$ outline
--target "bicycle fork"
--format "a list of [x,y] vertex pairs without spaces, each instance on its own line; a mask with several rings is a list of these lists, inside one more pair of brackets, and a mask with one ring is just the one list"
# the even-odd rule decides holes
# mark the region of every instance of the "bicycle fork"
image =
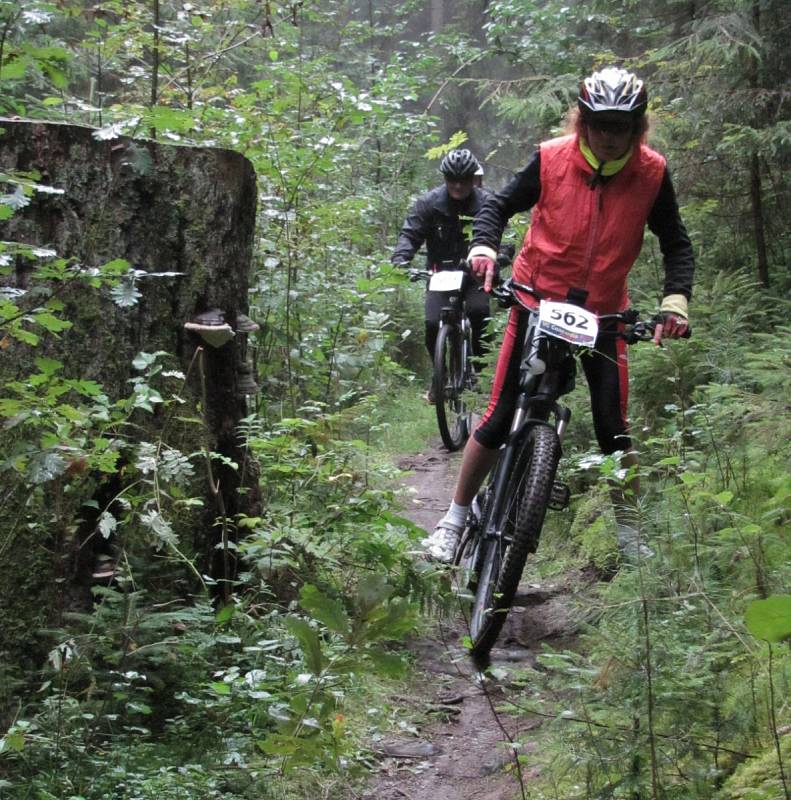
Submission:
[[[503,502],[514,465],[519,443],[527,433],[526,426],[532,424],[550,424],[540,420],[528,422],[528,397],[521,395],[518,402],[504,450],[496,466],[492,487],[493,496],[491,502],[496,512],[491,518],[484,534],[486,538],[505,538],[503,534],[504,525],[508,509]],[[554,479],[551,496],[548,506],[552,510],[561,510],[569,505],[570,497],[570,489],[564,482]],[[572,415],[570,409],[555,404],[554,410],[556,419],[555,431],[561,442]]]

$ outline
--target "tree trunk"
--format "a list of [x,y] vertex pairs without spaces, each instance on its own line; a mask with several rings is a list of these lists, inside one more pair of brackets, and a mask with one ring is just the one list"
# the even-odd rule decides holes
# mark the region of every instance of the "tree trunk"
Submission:
[[[750,194],[756,252],[757,270],[758,278],[764,287],[769,287],[769,272],[763,209],[762,186],[759,157],[757,152],[753,152],[750,161]],[[756,118],[754,124],[756,128],[762,128],[766,123],[764,101],[757,102],[758,91],[761,85],[760,66],[758,58],[754,55],[750,58],[750,82],[756,96],[754,111]],[[752,0],[752,19],[756,34],[761,35],[761,21],[760,4],[758,0]]]
[[765,223],[763,211],[762,192],[762,184],[758,154],[753,154],[750,164],[750,194],[756,252],[758,278],[762,285],[768,288],[770,281],[765,231]]
[[443,29],[445,20],[445,7],[444,0],[431,0],[431,16],[430,27],[432,32],[438,32]]
[[[32,347],[10,340],[0,352],[0,387],[34,373],[33,359],[43,355],[63,362],[63,376],[98,381],[112,400],[130,396],[134,357],[140,352],[168,352],[188,378],[182,390],[184,403],[172,420],[164,413],[135,412],[124,435],[135,441],[157,442],[164,436],[185,455],[208,450],[223,456],[212,463],[214,483],[211,487],[200,459],[192,458],[197,472],[191,494],[203,497],[203,510],[188,512],[173,523],[181,551],[196,563],[194,573],[212,573],[215,578],[232,577],[233,561],[215,547],[227,527],[215,524],[219,516],[232,521],[236,513],[257,514],[259,499],[256,472],[245,461],[236,431],[246,412],[246,400],[239,387],[246,335],[240,333],[218,349],[204,345],[201,375],[195,350],[202,342],[183,326],[197,313],[216,307],[234,329],[246,308],[256,209],[255,173],[242,155],[228,150],[171,146],[126,138],[99,141],[90,127],[0,120],[0,171],[40,173],[40,183],[63,190],[63,194],[36,192],[28,205],[0,225],[0,239],[50,248],[85,267],[98,266],[114,259],[126,259],[138,273],[139,302],[132,308],[118,307],[107,293],[68,288],[59,294],[73,327]],[[49,520],[29,519],[29,496],[37,491],[22,473],[12,486],[7,470],[0,516],[0,658],[14,652],[40,660],[42,644],[35,631],[57,623],[60,611],[90,603],[92,548],[104,538],[96,533],[96,514],[86,513],[86,500],[100,507],[125,487],[125,467],[115,475],[78,480],[62,474],[45,487],[52,499]],[[20,268],[15,281],[37,290],[36,273]],[[12,442],[4,440],[2,464]],[[179,273],[170,277],[152,277],[157,272]]]

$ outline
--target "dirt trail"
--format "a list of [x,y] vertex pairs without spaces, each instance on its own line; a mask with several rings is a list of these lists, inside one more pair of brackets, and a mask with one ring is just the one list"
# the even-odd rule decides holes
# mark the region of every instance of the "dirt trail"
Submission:
[[[392,702],[407,704],[427,721],[410,735],[386,739],[378,745],[381,758],[379,774],[361,797],[365,800],[510,800],[523,797],[518,776],[513,769],[513,751],[508,744],[510,739],[528,740],[522,752],[529,754],[536,745],[527,732],[540,728],[543,719],[530,715],[518,717],[495,714],[493,709],[508,697],[508,675],[521,667],[536,666],[535,653],[542,640],[562,640],[575,634],[574,600],[562,584],[522,586],[491,660],[505,677],[498,685],[487,682],[484,688],[462,644],[464,621],[461,612],[437,623],[434,637],[413,641],[409,646],[415,656],[421,679],[413,696],[392,698]],[[412,474],[404,481],[412,490],[404,514],[425,530],[430,530],[444,511],[452,493],[460,455],[444,453],[438,441],[424,453],[403,458],[398,465]],[[526,793],[539,768],[522,764],[522,777]]]

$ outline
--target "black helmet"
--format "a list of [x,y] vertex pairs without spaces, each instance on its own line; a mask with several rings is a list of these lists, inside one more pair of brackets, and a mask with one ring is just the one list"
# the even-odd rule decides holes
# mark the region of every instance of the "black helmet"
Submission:
[[628,71],[615,67],[609,67],[595,72],[581,83],[578,104],[583,114],[605,112],[625,112],[637,117],[645,113],[648,97],[643,81]]
[[439,168],[440,172],[446,177],[453,179],[461,179],[472,178],[480,168],[480,164],[473,154],[467,149],[459,149],[448,152],[443,158]]

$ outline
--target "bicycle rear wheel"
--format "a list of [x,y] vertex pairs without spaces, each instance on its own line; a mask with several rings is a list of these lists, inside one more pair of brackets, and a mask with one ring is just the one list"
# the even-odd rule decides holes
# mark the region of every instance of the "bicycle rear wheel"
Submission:
[[497,640],[517,590],[528,555],[536,550],[548,505],[561,452],[559,439],[554,429],[545,425],[536,425],[529,430],[519,452],[504,495],[505,508],[492,518],[499,521],[500,531],[484,531],[477,584],[470,620],[471,653],[478,660],[485,658]]
[[442,441],[449,451],[457,451],[469,436],[469,413],[464,395],[465,383],[465,366],[462,351],[461,333],[457,325],[447,324],[440,327],[435,347],[433,382],[432,386],[438,425]]

